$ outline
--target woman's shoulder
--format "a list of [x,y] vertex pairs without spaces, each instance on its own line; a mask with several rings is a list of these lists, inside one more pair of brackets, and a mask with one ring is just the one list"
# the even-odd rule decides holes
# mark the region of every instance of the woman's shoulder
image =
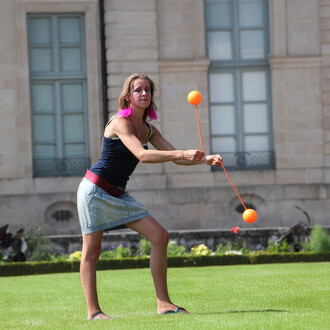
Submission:
[[111,123],[111,126],[115,126],[116,127],[121,126],[125,126],[130,125],[129,121],[124,117],[120,115],[113,115],[109,120],[106,126],[106,129]]
[[126,118],[120,115],[115,115],[111,117],[106,125],[104,133],[104,136],[111,138],[116,137],[118,137],[117,136],[114,131],[125,127],[129,124]]
[[128,122],[127,118],[124,117],[124,116],[116,114],[117,115],[113,115],[109,120],[107,124],[107,126],[112,122],[118,122],[125,123],[123,122],[127,123]]

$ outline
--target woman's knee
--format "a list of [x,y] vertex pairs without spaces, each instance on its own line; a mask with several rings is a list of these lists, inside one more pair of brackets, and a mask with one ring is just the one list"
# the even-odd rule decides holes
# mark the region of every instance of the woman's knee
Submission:
[[169,233],[152,217],[150,216],[145,218],[126,224],[127,227],[139,233],[145,237],[153,244],[158,244],[167,245],[169,240]]
[[159,228],[155,234],[154,232],[154,236],[152,242],[154,244],[166,245],[167,247],[169,240],[169,235],[168,231],[163,228]]
[[101,252],[101,247],[84,247],[83,249],[82,258],[84,261],[91,262],[97,262],[98,258],[99,259]]

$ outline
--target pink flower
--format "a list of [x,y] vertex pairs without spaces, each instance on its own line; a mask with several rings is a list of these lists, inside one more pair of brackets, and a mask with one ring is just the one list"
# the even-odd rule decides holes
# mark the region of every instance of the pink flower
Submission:
[[237,234],[238,232],[239,234],[240,228],[241,227],[236,226],[238,227],[235,227],[231,228],[231,233]]

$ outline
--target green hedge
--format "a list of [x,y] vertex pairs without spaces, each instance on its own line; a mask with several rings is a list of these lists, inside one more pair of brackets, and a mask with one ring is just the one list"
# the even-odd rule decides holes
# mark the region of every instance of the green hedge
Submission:
[[31,275],[44,274],[55,273],[76,272],[80,271],[79,270],[80,261],[64,261],[52,262],[42,261],[40,262],[26,262],[6,263],[0,264],[0,276],[8,276]]
[[[306,252],[302,253],[284,253],[264,254],[234,255],[217,255],[195,256],[178,256],[168,257],[168,267],[183,267],[206,266],[225,265],[248,264],[282,263],[305,262],[326,262],[330,261],[330,253],[319,253]],[[79,272],[80,261],[68,261],[48,262],[44,261],[42,262],[28,262],[6,263],[0,263],[0,277],[9,276],[30,275],[54,273]],[[145,268],[149,267],[149,258],[145,257],[133,257],[135,258],[111,259],[100,259],[97,264],[97,270],[126,269],[141,268]]]
[[265,254],[253,255],[253,254],[249,256],[251,264],[255,264],[276,263],[283,263],[306,262],[326,262],[330,261],[330,252],[317,253],[309,252],[301,252],[297,253],[281,253]]
[[207,255],[203,256],[178,256],[168,257],[168,267],[183,267],[206,266],[225,265],[246,264],[250,263],[249,255]]

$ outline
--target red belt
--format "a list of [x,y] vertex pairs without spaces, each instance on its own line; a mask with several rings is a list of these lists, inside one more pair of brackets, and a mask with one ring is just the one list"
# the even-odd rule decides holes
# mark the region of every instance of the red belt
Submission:
[[118,187],[117,187],[105,179],[92,172],[88,170],[87,169],[85,176],[85,178],[99,187],[111,195],[115,197],[119,197],[125,193],[125,190]]

